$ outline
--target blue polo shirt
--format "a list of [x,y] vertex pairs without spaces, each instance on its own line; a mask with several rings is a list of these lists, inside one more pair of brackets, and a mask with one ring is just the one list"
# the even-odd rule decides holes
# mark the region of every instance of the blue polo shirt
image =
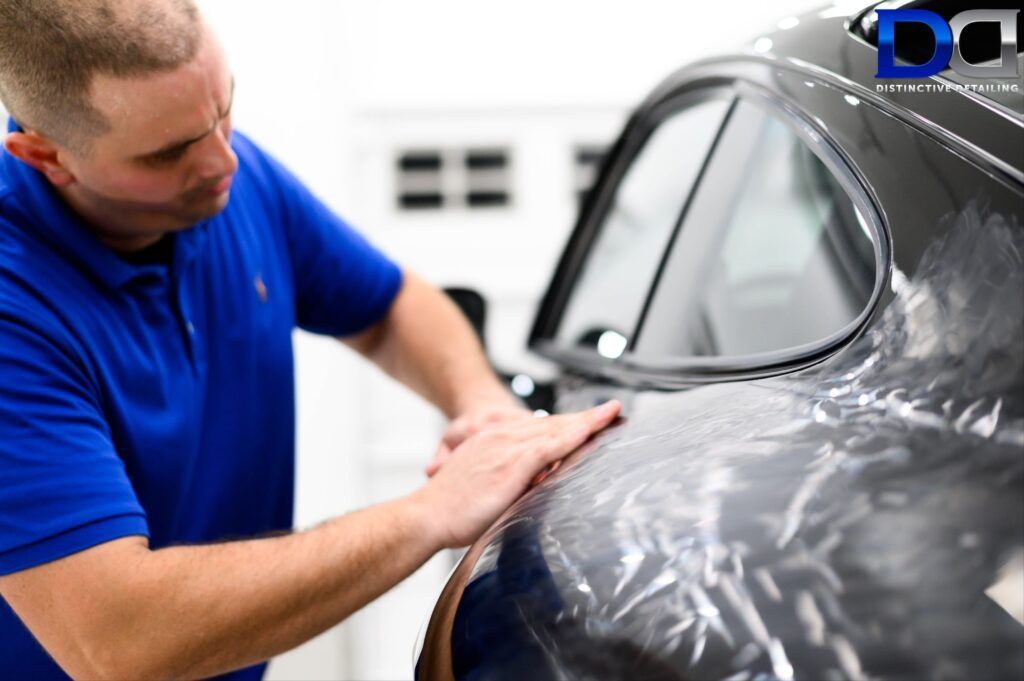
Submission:
[[[170,263],[133,264],[102,245],[63,203],[43,176],[5,152],[0,155],[0,575],[17,572],[123,536],[148,535],[151,548],[248,537],[292,528],[295,418],[292,335],[294,327],[332,336],[352,335],[374,324],[386,313],[401,284],[401,270],[321,203],[295,177],[243,135],[235,133],[232,144],[240,163],[227,207],[220,214],[174,236]],[[0,598],[0,676],[23,679],[67,678]],[[258,678],[264,665],[233,673],[232,678]]]

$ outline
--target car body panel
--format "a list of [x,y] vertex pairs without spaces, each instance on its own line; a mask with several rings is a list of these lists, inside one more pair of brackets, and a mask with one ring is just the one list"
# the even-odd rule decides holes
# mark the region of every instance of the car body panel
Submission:
[[[913,279],[906,279],[875,327],[834,359],[795,375],[670,392],[593,388],[570,392],[564,407],[577,408],[613,393],[625,402],[626,419],[520,501],[466,556],[436,611],[419,669],[426,678],[678,678],[722,678],[744,671],[784,678],[1019,678],[1024,671],[1024,627],[1009,614],[1024,550],[1024,416],[1022,318],[1024,231],[1000,218],[963,214],[925,256]],[[1011,600],[1001,603],[987,593],[1009,578]],[[437,670],[435,652],[450,647],[451,668]]]

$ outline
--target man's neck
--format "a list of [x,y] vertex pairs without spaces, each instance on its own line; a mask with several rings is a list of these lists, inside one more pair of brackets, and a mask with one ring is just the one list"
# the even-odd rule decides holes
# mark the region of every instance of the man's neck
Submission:
[[65,187],[57,187],[56,191],[73,212],[86,224],[101,243],[118,253],[134,253],[157,243],[173,229],[161,230],[155,225],[150,229],[140,228],[138,215],[125,210],[114,210],[98,204],[80,191],[76,184]]

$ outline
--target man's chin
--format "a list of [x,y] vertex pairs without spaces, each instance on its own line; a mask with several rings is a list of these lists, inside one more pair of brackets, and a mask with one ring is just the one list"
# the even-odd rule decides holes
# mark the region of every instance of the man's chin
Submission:
[[181,229],[186,229],[215,216],[224,210],[228,203],[230,196],[230,191],[226,191],[221,194],[211,197],[207,197],[189,202],[183,209],[181,214],[184,222]]

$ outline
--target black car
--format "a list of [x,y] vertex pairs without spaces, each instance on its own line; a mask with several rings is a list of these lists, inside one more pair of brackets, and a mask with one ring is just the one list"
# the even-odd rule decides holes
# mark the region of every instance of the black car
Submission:
[[[1019,80],[963,80],[951,71],[917,81],[934,89],[878,88],[873,7],[855,16],[827,10],[789,21],[739,54],[698,62],[671,75],[634,113],[603,166],[537,316],[530,347],[559,365],[552,410],[569,412],[614,397],[623,402],[625,419],[572,456],[517,503],[469,550],[451,577],[430,620],[416,670],[423,679],[1024,679],[1024,109]],[[937,1],[910,3],[948,18],[967,7]],[[966,82],[1006,86],[952,90]]]

